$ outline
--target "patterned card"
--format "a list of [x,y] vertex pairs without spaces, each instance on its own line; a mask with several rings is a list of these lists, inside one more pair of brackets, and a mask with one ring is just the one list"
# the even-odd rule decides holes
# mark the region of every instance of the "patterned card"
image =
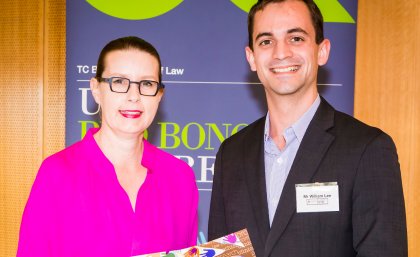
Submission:
[[254,257],[256,256],[251,243],[247,230],[244,229],[237,232],[227,235],[204,244],[183,249],[167,252],[163,252],[143,255],[133,256],[136,257]]

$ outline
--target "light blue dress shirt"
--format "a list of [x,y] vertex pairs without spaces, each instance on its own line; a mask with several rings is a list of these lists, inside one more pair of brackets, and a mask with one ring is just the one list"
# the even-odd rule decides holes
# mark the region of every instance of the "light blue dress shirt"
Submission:
[[269,127],[270,129],[270,114],[267,113],[265,124],[264,137],[264,149],[265,171],[267,198],[269,213],[270,227],[271,227],[280,197],[286,180],[300,144],[301,143],[307,128],[320,104],[320,97],[319,95],[307,111],[303,114],[301,118],[289,127],[283,132],[283,136],[285,139],[286,144],[283,150],[278,149],[273,139],[269,136],[270,134]]

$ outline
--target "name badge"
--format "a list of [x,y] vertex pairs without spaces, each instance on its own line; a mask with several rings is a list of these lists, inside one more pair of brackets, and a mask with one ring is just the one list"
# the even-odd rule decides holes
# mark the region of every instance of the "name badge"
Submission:
[[316,183],[298,184],[295,185],[296,191],[296,199],[297,213],[318,212],[328,212],[339,211],[339,195],[338,186],[337,182],[332,182],[320,183]]

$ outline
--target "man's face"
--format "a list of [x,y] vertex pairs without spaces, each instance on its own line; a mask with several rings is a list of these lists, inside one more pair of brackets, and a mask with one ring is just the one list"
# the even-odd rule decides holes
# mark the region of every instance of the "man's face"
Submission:
[[268,97],[273,97],[277,95],[303,95],[311,90],[316,92],[316,84],[318,65],[323,65],[327,62],[329,53],[329,41],[325,40],[317,46],[315,31],[308,8],[303,2],[291,0],[279,3],[271,3],[262,10],[257,12],[254,19],[253,43],[254,49],[246,48],[247,59],[252,70],[257,72],[258,76],[264,87]]

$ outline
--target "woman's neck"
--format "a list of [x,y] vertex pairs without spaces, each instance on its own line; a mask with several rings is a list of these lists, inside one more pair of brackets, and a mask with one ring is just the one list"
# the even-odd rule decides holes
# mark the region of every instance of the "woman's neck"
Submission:
[[111,131],[104,129],[100,129],[94,136],[95,140],[100,148],[104,154],[111,162],[115,166],[119,166],[123,163],[140,163],[143,151],[143,134],[138,135],[134,136],[121,136]]

